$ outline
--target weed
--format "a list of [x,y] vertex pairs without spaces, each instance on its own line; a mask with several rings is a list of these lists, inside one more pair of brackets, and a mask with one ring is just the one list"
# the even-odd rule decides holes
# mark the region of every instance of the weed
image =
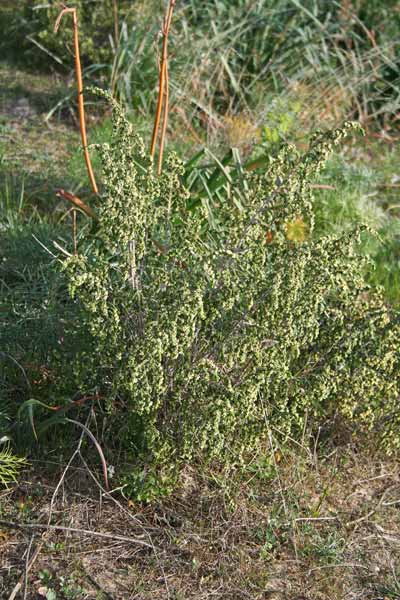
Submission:
[[[74,326],[96,346],[96,355],[85,349],[76,358],[74,370],[79,379],[99,388],[99,368],[109,383],[101,391],[111,410],[115,397],[128,403],[130,416],[126,440],[143,463],[131,476],[131,489],[144,500],[147,494],[162,494],[173,488],[176,465],[193,460],[199,449],[209,458],[240,457],[244,449],[256,448],[265,428],[265,419],[287,431],[302,424],[305,401],[314,414],[327,414],[321,396],[331,403],[333,393],[342,405],[342,414],[372,427],[386,407],[361,408],[369,394],[365,386],[376,384],[388,403],[389,379],[377,377],[375,361],[386,365],[395,378],[397,359],[392,347],[397,318],[393,316],[393,332],[381,336],[368,331],[369,311],[376,311],[375,323],[379,329],[392,321],[378,297],[370,301],[361,274],[362,263],[352,251],[352,234],[309,243],[304,232],[312,229],[313,215],[306,179],[320,167],[330,148],[345,134],[346,129],[315,137],[308,153],[302,157],[288,146],[272,161],[266,176],[245,180],[243,198],[247,205],[233,215],[230,206],[223,214],[223,226],[216,236],[211,227],[204,238],[203,222],[195,211],[178,210],[188,197],[178,178],[183,169],[176,157],[171,159],[169,170],[162,178],[156,179],[139,140],[131,147],[132,129],[114,102],[114,130],[111,144],[100,148],[104,168],[103,179],[106,190],[97,209],[99,217],[98,242],[94,248],[90,239],[87,251],[71,257],[65,262],[72,298],[77,294],[82,308],[81,327]],[[340,326],[342,310],[346,313],[345,322],[352,323],[346,337]],[[271,291],[265,288],[265,265],[271,269],[268,280],[276,282]],[[293,383],[287,388],[277,373],[285,373]],[[354,391],[344,398],[339,395],[343,384]],[[364,356],[365,336],[369,339],[370,358]],[[272,232],[272,243],[265,243],[265,232]],[[269,373],[267,388],[263,377],[255,373]],[[320,370],[320,355],[329,357]],[[331,354],[332,336],[336,340],[335,351]],[[179,434],[174,434],[178,414]],[[290,335],[286,322],[294,324]],[[252,328],[243,326],[250,317]],[[201,354],[189,349],[203,347]],[[382,360],[373,353],[383,351]],[[299,351],[304,342],[308,351]],[[248,235],[250,247],[244,251]],[[391,443],[397,443],[391,430]],[[282,356],[289,362],[282,367]],[[360,350],[363,358],[354,358]],[[300,283],[294,280],[302,274]]]

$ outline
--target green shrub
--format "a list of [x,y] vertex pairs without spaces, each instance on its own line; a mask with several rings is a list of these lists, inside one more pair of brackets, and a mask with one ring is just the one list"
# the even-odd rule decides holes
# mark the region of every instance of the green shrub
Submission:
[[399,447],[396,408],[399,384],[399,320],[366,285],[362,277],[364,261],[355,251],[363,228],[339,236],[312,240],[313,219],[312,196],[309,183],[322,167],[331,150],[356,125],[348,124],[331,132],[314,134],[308,151],[303,156],[286,144],[262,175],[245,175],[245,203],[242,209],[230,203],[220,207],[222,227],[217,233],[208,228],[205,209],[187,210],[188,195],[181,182],[182,164],[176,155],[170,156],[166,170],[157,178],[141,142],[115,103],[113,107],[114,128],[111,143],[98,146],[103,165],[103,192],[98,202],[99,227],[95,236],[89,235],[77,254],[64,260],[63,269],[78,310],[74,331],[80,337],[84,331],[91,343],[67,361],[76,387],[82,394],[97,390],[113,414],[114,429],[136,461],[127,480],[141,498],[168,491],[180,464],[200,457],[236,463],[247,450],[255,449],[270,426],[294,435],[303,427],[306,413],[319,421],[337,413],[364,430],[380,428],[382,441],[390,450]]

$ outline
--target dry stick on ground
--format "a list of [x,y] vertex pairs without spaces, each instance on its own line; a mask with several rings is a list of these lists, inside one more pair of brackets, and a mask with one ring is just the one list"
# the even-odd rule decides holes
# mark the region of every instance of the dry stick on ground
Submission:
[[[44,543],[44,539],[38,544],[38,545],[34,553],[31,558],[26,561],[24,573],[21,576],[19,580],[12,591],[8,599],[9,600],[15,600],[23,585],[25,582],[25,589],[26,591],[27,576],[33,565],[37,559]],[[29,548],[30,549],[34,538],[31,538],[31,542]],[[46,532],[41,536],[45,536]]]
[[105,539],[116,540],[139,545],[153,550],[154,546],[140,539],[114,534],[105,533],[91,530],[75,528],[65,526],[34,523],[18,523],[4,520],[0,520],[0,526],[18,530],[18,529],[54,531],[60,531],[84,535],[88,535]]
[[78,24],[77,13],[76,9],[67,7],[63,4],[63,8],[57,18],[54,29],[55,33],[58,31],[62,17],[67,13],[71,13],[73,17],[74,45],[76,74],[78,91],[78,105],[80,129],[85,160],[89,177],[93,192],[98,195],[98,189],[92,167],[88,149],[86,128],[84,106],[82,73],[79,48]]
[[26,600],[28,591],[28,571],[30,559],[30,555],[32,546],[34,539],[35,535],[32,535],[31,538],[26,554],[25,566],[24,579],[24,597],[23,595],[24,600]]
[[158,163],[158,172],[161,173],[162,159],[167,121],[167,115],[166,110],[168,110],[169,92],[165,90],[168,88],[168,38],[173,12],[176,2],[176,0],[170,0],[166,16],[164,18],[162,31],[163,39],[162,52],[159,79],[159,89],[155,120],[151,142],[150,153],[151,157],[154,157],[158,131],[160,123],[164,100],[165,100],[164,119],[160,142],[160,155]]

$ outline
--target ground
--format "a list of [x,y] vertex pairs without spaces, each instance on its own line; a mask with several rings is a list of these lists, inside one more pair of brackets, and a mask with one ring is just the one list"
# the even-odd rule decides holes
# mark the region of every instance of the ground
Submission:
[[[228,485],[222,472],[215,471],[206,476],[187,469],[182,487],[169,499],[146,505],[135,504],[117,493],[107,494],[93,472],[77,459],[66,473],[64,464],[56,465],[54,479],[40,477],[44,465],[36,464],[18,484],[0,495],[0,550],[2,558],[0,597],[6,599],[18,582],[27,582],[27,598],[38,600],[43,597],[68,599],[111,598],[115,600],[140,599],[238,599],[242,598],[280,600],[393,600],[400,597],[400,466],[398,461],[383,457],[371,449],[362,453],[349,444],[330,450],[290,444],[284,447],[265,448],[265,460],[248,463],[243,469],[230,472]],[[46,529],[47,522],[67,530]]]

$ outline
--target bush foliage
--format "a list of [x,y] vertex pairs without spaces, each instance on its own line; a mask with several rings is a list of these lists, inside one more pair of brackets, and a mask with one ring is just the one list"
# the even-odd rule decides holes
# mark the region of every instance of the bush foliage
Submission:
[[312,238],[313,208],[310,184],[335,145],[356,126],[349,123],[329,133],[315,133],[305,154],[286,144],[261,175],[246,174],[242,182],[242,203],[221,205],[219,232],[208,227],[205,208],[188,209],[188,194],[181,182],[183,167],[176,154],[170,156],[166,170],[157,178],[143,145],[117,105],[113,103],[113,140],[98,147],[103,165],[103,191],[97,207],[99,222],[97,233],[88,235],[76,254],[64,259],[63,268],[78,311],[73,334],[92,341],[67,362],[76,387],[85,395],[96,390],[114,416],[115,427],[136,460],[129,478],[140,498],[166,491],[180,464],[200,457],[236,463],[245,452],[256,448],[270,426],[294,435],[302,428],[307,414],[320,421],[336,413],[366,429],[381,428],[381,439],[391,450],[400,444],[396,427],[399,380],[399,319],[363,281],[364,260],[356,252],[362,228],[338,237]]

